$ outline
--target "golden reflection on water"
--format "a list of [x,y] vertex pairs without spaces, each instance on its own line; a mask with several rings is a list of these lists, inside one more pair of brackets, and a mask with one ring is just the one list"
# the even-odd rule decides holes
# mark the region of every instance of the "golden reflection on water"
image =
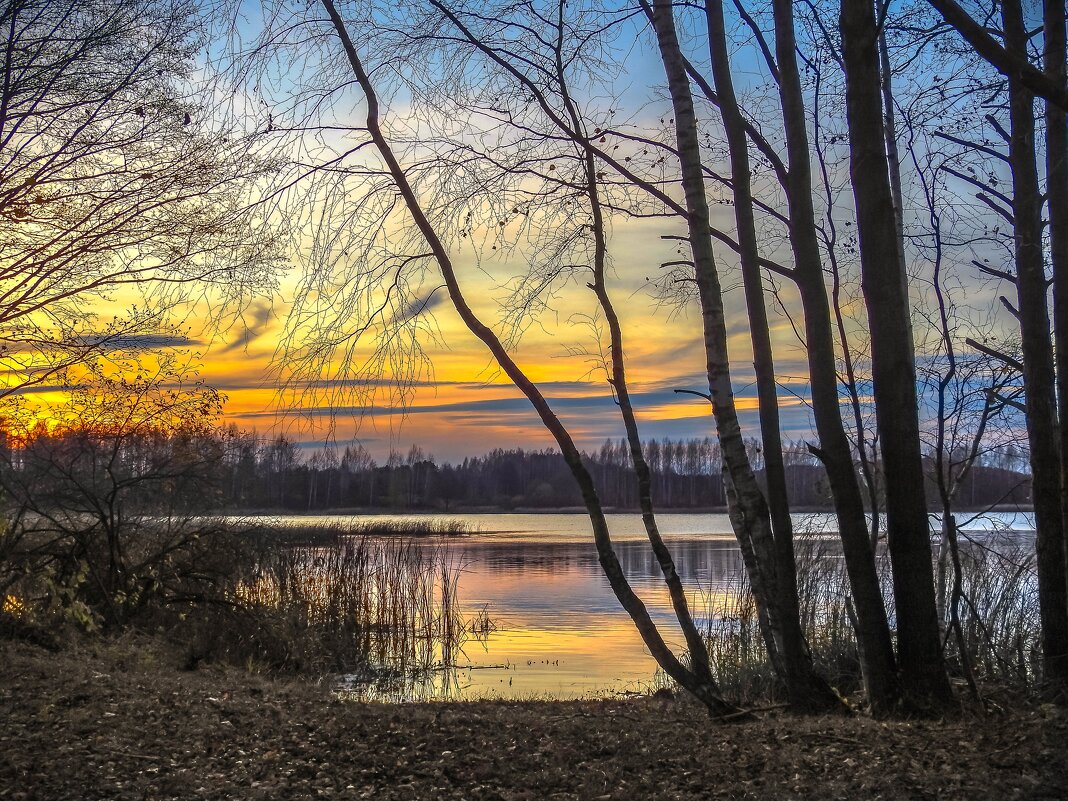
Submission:
[[[458,652],[421,674],[379,676],[370,686],[354,677],[345,694],[359,698],[392,701],[500,698],[511,699],[541,698],[568,699],[609,696],[654,690],[658,669],[627,614],[621,608],[601,570],[592,543],[572,540],[503,542],[488,534],[452,542],[464,566],[457,589],[462,614],[467,618],[485,608],[495,628],[478,636],[471,631]],[[730,613],[733,585],[741,569],[740,555],[734,545],[719,538],[688,538],[673,543],[677,565],[690,593],[692,610],[698,619],[712,609],[718,617]],[[617,552],[634,589],[640,595],[670,646],[681,656],[685,647],[656,561],[645,542],[618,542]]]
[[458,681],[466,697],[548,698],[569,699],[610,694],[628,690],[640,691],[652,681],[656,668],[654,660],[648,655],[634,626],[618,617],[596,616],[582,629],[539,626],[537,620],[513,620],[509,627],[492,632],[483,643],[473,643],[463,650],[470,662],[458,668]]
[[341,697],[392,702],[438,700],[510,699],[564,700],[617,695],[622,693],[649,691],[656,673],[656,664],[646,651],[639,635],[629,620],[597,615],[584,629],[538,627],[538,617],[527,621],[513,618],[507,627],[496,630],[483,637],[470,639],[455,656],[454,665],[439,664],[438,669],[419,675],[383,677],[373,683],[342,683]]
[[[484,610],[494,624],[485,631],[479,626],[465,626],[458,650],[443,651],[439,643],[417,671],[378,666],[375,674],[341,677],[340,696],[383,701],[605,697],[656,688],[657,667],[605,579],[590,537],[588,519],[578,514],[449,515],[470,525],[476,534],[448,540],[449,552],[462,567],[456,590],[461,614],[470,623]],[[699,626],[727,627],[738,614],[736,602],[744,566],[725,514],[662,514],[660,522]],[[682,657],[684,646],[657,562],[651,553],[639,515],[609,515],[616,553],[634,591],[641,597],[668,644]],[[839,559],[831,516],[824,514],[795,515],[795,529],[807,533],[809,543],[825,558]],[[1009,514],[991,524],[1026,531],[1034,523]],[[422,547],[439,548],[437,540],[427,540]]]

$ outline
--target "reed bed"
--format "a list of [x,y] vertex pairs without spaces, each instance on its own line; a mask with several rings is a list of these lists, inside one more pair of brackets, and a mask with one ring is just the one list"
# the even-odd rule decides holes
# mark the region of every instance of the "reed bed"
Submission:
[[[963,593],[958,605],[965,650],[978,680],[1003,684],[1029,686],[1041,681],[1041,633],[1034,548],[1016,546],[993,548],[974,546],[961,549]],[[946,645],[951,657],[959,663],[959,652],[952,637]]]
[[322,522],[311,521],[255,520],[244,523],[242,527],[250,537],[267,543],[291,545],[316,546],[333,545],[352,538],[383,537],[413,539],[458,537],[477,533],[480,529],[465,521],[451,518],[399,519],[384,517],[380,518],[346,519]]
[[457,585],[462,565],[445,543],[413,539],[346,535],[325,546],[268,548],[253,574],[236,588],[242,603],[270,611],[284,618],[296,641],[313,644],[320,657],[320,669],[328,672],[349,672],[373,681],[445,668],[455,663],[457,652],[467,635],[467,627],[459,609]]
[[713,673],[734,696],[742,698],[762,698],[770,693],[769,681],[773,680],[773,675],[767,668],[764,648],[758,623],[755,603],[744,571],[735,575],[723,589],[705,591],[702,601],[697,608],[702,611],[704,619],[703,636],[708,650],[709,660]]
[[[943,611],[944,651],[951,674],[963,683],[966,666],[970,666],[979,690],[998,688],[1031,691],[1041,683],[1040,623],[1033,548],[995,540],[987,542],[961,542],[961,596],[956,605],[963,637],[957,638],[952,628],[952,598],[947,594],[940,606]],[[802,625],[816,669],[844,696],[862,689],[857,641],[852,620],[847,576],[840,549],[831,539],[798,536],[796,558]],[[704,621],[704,634],[711,665],[726,694],[745,703],[784,700],[784,690],[768,662],[759,627],[755,601],[743,571],[725,587],[704,591],[695,606]],[[878,560],[888,612],[893,626],[893,605],[890,591],[888,558],[883,551]]]

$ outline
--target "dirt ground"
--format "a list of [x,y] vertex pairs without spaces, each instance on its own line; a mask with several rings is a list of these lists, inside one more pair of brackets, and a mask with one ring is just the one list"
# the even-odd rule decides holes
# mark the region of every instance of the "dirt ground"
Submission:
[[605,702],[370,705],[333,700],[325,687],[272,680],[233,669],[209,668],[184,673],[159,650],[121,643],[81,644],[56,654],[25,643],[0,642],[0,799],[443,799],[821,799],[1068,799],[1068,717],[1051,707],[1016,705],[1014,709],[983,716],[968,712],[944,721],[879,723],[865,718],[800,718],[776,713],[752,724],[714,725],[688,702],[656,699]]

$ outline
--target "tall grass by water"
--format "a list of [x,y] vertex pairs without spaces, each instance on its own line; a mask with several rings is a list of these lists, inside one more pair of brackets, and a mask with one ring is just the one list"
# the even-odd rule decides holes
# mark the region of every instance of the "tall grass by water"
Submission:
[[348,539],[372,537],[411,538],[457,537],[478,533],[478,527],[460,519],[432,517],[421,519],[399,519],[384,517],[351,518],[325,521],[313,519],[306,521],[299,518],[254,518],[239,524],[250,536],[262,541],[282,544],[311,546],[336,544]]
[[[961,594],[955,603],[962,636],[953,631],[951,589],[940,589],[944,652],[952,677],[965,687],[969,667],[979,694],[991,694],[1002,690],[1029,691],[1041,683],[1040,622],[1033,548],[996,540],[961,544]],[[837,543],[825,538],[800,536],[795,546],[802,625],[816,669],[845,697],[861,690],[860,662],[844,562]],[[704,634],[713,670],[728,696],[750,702],[785,700],[784,690],[769,664],[761,635],[754,599],[743,572],[725,589],[704,592],[696,604],[705,623]],[[884,598],[893,627],[894,605],[890,591],[888,555],[882,550],[877,563],[884,580]]]
[[392,679],[447,668],[455,663],[457,652],[471,631],[487,623],[475,620],[469,628],[458,608],[457,585],[462,564],[445,542],[424,542],[411,537],[376,537],[347,534],[327,544],[293,547],[272,547],[264,551],[255,571],[237,587],[237,595],[246,605],[268,611],[284,622],[290,640],[301,647],[320,672],[357,674],[369,681]]
[[[1004,549],[972,547],[961,551],[963,582],[963,597],[958,605],[966,654],[974,667],[978,679],[1014,685],[1031,685],[1041,680],[1041,630],[1034,548],[1015,547]],[[955,654],[950,641],[950,655]]]
[[182,636],[189,642],[187,667],[206,659],[240,663],[254,670],[295,672],[320,676],[347,674],[363,682],[385,683],[449,668],[466,639],[480,636],[490,623],[485,613],[469,622],[462,617],[456,591],[463,564],[458,553],[449,547],[449,537],[470,533],[475,529],[461,521],[437,518],[413,520],[387,518],[320,520],[316,519],[229,518],[216,521],[240,538],[244,559],[233,570],[228,604],[189,611]]

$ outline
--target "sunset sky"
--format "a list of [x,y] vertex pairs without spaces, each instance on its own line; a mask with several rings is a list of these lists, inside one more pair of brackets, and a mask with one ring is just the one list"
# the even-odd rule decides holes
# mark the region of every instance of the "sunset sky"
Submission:
[[[496,448],[552,446],[551,441],[527,401],[496,368],[483,344],[469,334],[442,292],[425,316],[437,331],[435,338],[422,337],[432,369],[418,378],[406,400],[397,397],[387,376],[374,391],[374,398],[357,401],[326,389],[312,397],[277,390],[277,367],[286,321],[288,280],[273,308],[262,302],[253,304],[238,324],[209,341],[202,340],[202,379],[227,395],[226,420],[263,432],[284,432],[312,447],[331,437],[340,445],[356,439],[381,459],[393,448],[404,452],[414,443],[441,460],[457,460]],[[713,434],[707,402],[691,395],[676,395],[675,389],[707,391],[699,318],[692,307],[666,307],[656,301],[646,282],[675,251],[658,234],[676,231],[672,225],[635,223],[616,229],[611,245],[617,279],[611,290],[624,324],[630,384],[645,438],[690,438]],[[605,439],[623,436],[619,415],[597,353],[597,340],[587,316],[594,308],[592,293],[580,284],[570,286],[524,335],[514,352],[584,448],[597,448]],[[805,363],[801,347],[788,321],[780,317],[773,322],[779,350],[780,402],[787,437],[805,436],[810,430]],[[729,292],[729,322],[735,381],[744,426],[756,435],[755,388],[752,384],[751,348],[741,289]],[[460,262],[467,292],[491,322],[499,312],[491,300],[501,295],[492,277],[470,263]],[[725,286],[736,286],[737,266],[733,258],[722,258]]]
[[[404,452],[416,444],[440,461],[454,461],[498,448],[542,448],[554,445],[529,404],[496,367],[484,346],[465,330],[431,268],[411,296],[427,300],[417,321],[427,364],[402,382],[407,392],[397,393],[398,375],[389,369],[374,377],[351,381],[341,361],[347,357],[354,365],[371,353],[376,342],[370,335],[355,344],[350,355],[332,357],[319,382],[292,375],[285,392],[279,390],[294,352],[287,344],[286,331],[302,270],[300,254],[272,297],[253,298],[237,322],[215,333],[204,331],[196,310],[186,322],[191,328],[188,349],[205,382],[226,394],[225,421],[270,435],[284,433],[310,450],[326,442],[363,444],[377,459],[384,460],[392,449]],[[706,402],[692,395],[676,395],[675,389],[707,391],[696,301],[680,305],[659,301],[652,286],[664,262],[680,258],[676,244],[661,237],[686,230],[671,219],[636,220],[617,217],[612,224],[609,247],[613,275],[608,286],[623,323],[629,379],[644,439],[707,437],[715,432]],[[582,448],[595,449],[607,438],[620,438],[624,430],[598,352],[607,352],[603,320],[589,320],[596,304],[580,273],[554,295],[549,308],[539,313],[512,350],[521,366],[537,382]],[[778,302],[767,297],[776,354],[784,437],[793,439],[811,436],[805,349],[782,307],[799,314],[794,288],[781,285]],[[501,301],[525,270],[530,248],[496,256],[483,245],[478,252],[458,246],[453,253],[468,300],[501,337],[509,331],[502,319]],[[721,246],[716,254],[726,297],[734,385],[746,435],[758,436],[749,333],[736,254]],[[994,286],[966,286],[967,300],[980,308],[996,307]],[[725,230],[733,230],[733,208],[713,205],[714,221]],[[765,255],[789,263],[787,248],[765,243]],[[846,316],[864,319],[863,303],[846,299]],[[925,322],[917,315],[917,340],[923,340]],[[656,105],[643,114],[656,116]]]
[[[201,354],[203,380],[226,394],[226,419],[246,429],[286,434],[313,447],[331,438],[341,445],[356,439],[382,460],[392,448],[405,452],[414,443],[440,460],[456,460],[497,448],[539,448],[553,445],[530,406],[493,363],[484,345],[467,332],[443,291],[432,266],[409,295],[430,299],[418,323],[428,364],[404,382],[410,391],[402,397],[395,391],[396,367],[374,377],[361,372],[358,388],[342,362],[360,363],[376,345],[370,334],[354,346],[352,353],[333,357],[317,383],[282,366],[295,355],[286,338],[294,319],[289,316],[311,253],[327,236],[320,232],[337,220],[319,220],[304,206],[291,269],[271,301],[253,300],[239,323],[215,335],[199,332],[196,312],[191,319],[191,350]],[[661,235],[685,233],[685,226],[672,219],[633,220],[614,214],[609,246],[612,271],[609,288],[623,322],[630,383],[645,438],[705,437],[714,434],[708,403],[694,396],[675,394],[674,389],[707,391],[696,301],[681,307],[658,302],[651,288],[666,261],[680,258],[677,242],[661,240]],[[597,448],[605,439],[623,436],[622,425],[598,353],[606,351],[603,320],[590,322],[596,300],[585,285],[589,274],[576,274],[527,328],[513,352],[522,368],[537,382],[583,448]],[[484,229],[452,252],[467,296],[480,315],[502,338],[510,333],[500,303],[539,254],[539,243],[528,242],[505,254],[487,245],[496,228]],[[593,118],[614,103],[635,130],[647,125],[664,128],[671,107],[662,93],[663,69],[652,42],[643,40],[640,47],[619,50],[619,73],[602,86],[581,87]],[[321,54],[302,45],[264,72],[276,80],[257,83],[250,114],[269,107],[277,119],[300,118],[309,112],[292,92],[291,76],[342,83],[352,76],[338,75],[333,38],[327,36]],[[749,337],[735,254],[723,247],[720,266],[727,295],[733,366],[743,424],[755,435],[756,414]],[[810,430],[804,351],[787,319],[773,316],[786,436],[801,436]],[[380,73],[387,127],[410,143],[416,136],[403,83],[389,89],[392,65],[387,58]],[[362,95],[348,88],[316,124],[361,125]],[[308,148],[321,160],[359,140],[329,134],[326,139],[293,144],[296,149]],[[754,55],[739,51],[740,63],[753,65],[752,75],[740,69],[740,83],[763,80]],[[733,208],[721,204],[712,210],[722,228],[733,229]],[[242,34],[252,41],[267,23],[251,12]],[[381,58],[382,49],[365,44],[368,59]],[[362,152],[347,163],[375,160]],[[339,296],[347,290],[343,280],[333,287]],[[291,384],[281,393],[277,385],[288,376]],[[793,290],[782,290],[789,304]],[[288,30],[285,18],[277,29]]]
[[[129,337],[151,347],[165,343],[226,398],[224,421],[268,435],[283,433],[310,448],[359,441],[380,459],[416,444],[440,460],[455,460],[500,448],[541,448],[553,445],[530,406],[493,363],[485,346],[466,331],[430,267],[409,290],[409,297],[427,299],[416,321],[426,359],[414,375],[399,376],[397,362],[377,375],[345,368],[345,358],[357,365],[375,349],[372,334],[356,342],[351,353],[332,357],[316,382],[306,374],[294,376],[286,364],[294,360],[291,313],[311,256],[332,219],[318,219],[311,213],[297,220],[284,258],[293,266],[278,278],[278,287],[247,298],[237,320],[234,307],[220,311],[224,323],[213,327],[194,287],[187,303],[172,303],[165,310],[175,332],[165,326]],[[611,295],[623,322],[629,379],[644,438],[700,438],[714,434],[708,403],[694,396],[675,394],[674,389],[707,391],[696,301],[681,305],[659,301],[653,288],[663,262],[683,258],[676,243],[660,237],[685,232],[685,226],[670,218],[635,220],[616,214],[610,224]],[[519,363],[538,384],[584,449],[624,435],[600,354],[607,351],[603,320],[590,320],[597,303],[587,287],[588,271],[578,271],[568,283],[558,286],[549,303],[528,325],[513,351]],[[510,333],[500,304],[539,254],[539,242],[527,242],[506,253],[488,245],[497,229],[482,227],[479,245],[456,246],[453,253],[467,299],[502,338]],[[743,424],[755,435],[756,412],[748,331],[735,254],[722,247],[720,267],[728,301],[731,355]],[[654,53],[638,48],[627,53],[616,99],[626,99],[628,125],[656,127],[669,112],[666,100],[658,95],[663,69]],[[810,430],[803,350],[789,322],[773,312],[786,436],[801,436]],[[109,303],[93,305],[95,328],[139,301],[129,290],[111,291]],[[276,114],[300,117],[299,103],[286,96],[293,88],[284,80],[263,92]],[[341,124],[359,125],[362,97],[351,90],[333,111]],[[406,134],[405,102],[394,97],[387,101],[386,123]],[[718,226],[733,229],[733,209],[721,204],[712,208]],[[30,387],[24,394],[51,402],[61,396],[47,385]],[[326,150],[342,150],[350,138],[326,142]],[[605,100],[591,100],[591,114],[600,114]],[[358,315],[345,323],[350,329],[360,326]],[[795,296],[785,287],[783,296],[789,304]],[[304,144],[290,142],[293,153]],[[307,202],[298,215],[315,205]],[[396,392],[399,381],[408,391]]]
[[[343,275],[363,268],[335,242],[348,213],[347,196],[339,193],[338,210],[323,210],[320,197],[282,212],[294,216],[287,260],[293,265],[274,289],[248,299],[238,320],[213,329],[195,301],[169,310],[184,333],[173,340],[178,352],[196,366],[203,381],[226,395],[225,421],[269,435],[284,433],[308,448],[359,441],[380,459],[416,444],[440,460],[456,460],[497,448],[539,448],[553,445],[530,406],[493,363],[486,348],[467,332],[450,304],[431,265],[409,280],[398,315],[421,309],[412,319],[426,361],[408,359],[403,341],[382,371],[371,371],[363,364],[381,343],[373,333],[347,342],[314,370],[296,371],[302,340],[292,314],[310,260],[333,260],[322,297],[342,307],[348,290]],[[610,292],[623,323],[629,379],[644,438],[692,438],[714,434],[707,402],[674,389],[707,391],[696,301],[676,305],[658,298],[654,285],[665,261],[689,257],[662,237],[686,232],[678,220],[664,215],[635,219],[616,212],[610,222]],[[536,381],[583,448],[592,449],[624,432],[602,365],[607,338],[584,272],[578,270],[567,283],[558,285],[512,349],[519,364]],[[278,78],[274,87],[260,82],[244,96],[249,127],[261,125],[258,115],[301,122],[318,96],[314,85],[303,100],[295,93],[293,77],[337,82],[336,103],[312,122],[330,129],[324,139],[283,141],[286,151],[323,163],[364,135],[336,132],[360,124],[363,98],[349,86],[349,75],[338,70],[333,38],[327,36],[318,55],[303,46],[263,73]],[[671,142],[670,106],[663,91],[663,68],[646,38],[639,38],[619,56],[618,75],[584,91],[591,125],[607,115],[618,128]],[[497,228],[484,220],[483,228],[462,243],[453,239],[453,255],[468,302],[505,339],[512,331],[500,305],[540,254],[537,240],[490,250]],[[811,435],[806,363],[795,289],[783,282],[766,299],[771,317],[785,437],[794,439]],[[717,254],[725,298],[734,385],[746,434],[757,435],[750,339],[736,255],[724,245]],[[419,126],[428,122],[412,117],[402,80],[383,96],[387,128],[408,146],[401,156],[419,153]],[[754,116],[772,84],[759,57],[742,46],[735,55],[740,95]],[[974,309],[998,309],[996,286],[977,283],[970,264],[954,291]],[[836,195],[831,203],[849,227],[852,211],[844,159],[830,165]],[[783,229],[773,224],[762,232],[762,255],[789,265],[790,255]],[[726,231],[734,230],[733,208],[715,196],[727,190],[710,180],[713,224]],[[855,279],[846,292],[844,312],[855,330],[863,327],[864,312]],[[932,319],[922,316],[926,284],[915,281],[917,341],[922,341]],[[329,332],[344,340],[361,324],[356,313]],[[909,214],[923,216],[915,186],[905,186]],[[375,160],[364,151],[345,164],[358,171]],[[327,329],[338,310],[312,306]],[[476,128],[463,132],[491,151],[495,146]],[[391,62],[366,44],[369,58],[382,58],[387,80]],[[783,203],[775,187],[765,188],[769,204]],[[920,253],[913,253],[921,277],[928,268]],[[395,212],[388,225],[403,225],[404,210]],[[964,250],[956,256],[965,266],[975,254]],[[424,247],[408,239],[401,247]],[[386,293],[385,279],[375,290]]]

